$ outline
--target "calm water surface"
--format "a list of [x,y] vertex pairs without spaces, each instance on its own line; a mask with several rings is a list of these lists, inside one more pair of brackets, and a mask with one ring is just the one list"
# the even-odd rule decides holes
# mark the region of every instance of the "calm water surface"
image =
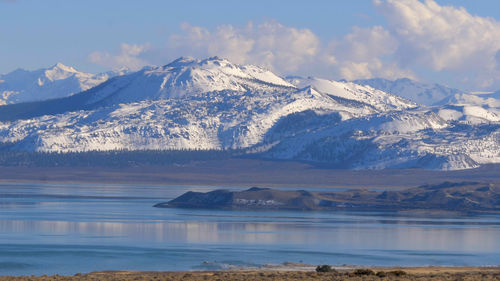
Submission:
[[282,263],[286,261],[313,264],[404,265],[500,265],[500,215],[468,216],[405,216],[388,213],[271,212],[221,211],[152,208],[154,204],[171,199],[187,191],[210,191],[213,187],[175,186],[29,184],[0,184],[0,275],[41,274],[70,274],[100,270],[191,270],[220,269],[235,266],[257,266]]

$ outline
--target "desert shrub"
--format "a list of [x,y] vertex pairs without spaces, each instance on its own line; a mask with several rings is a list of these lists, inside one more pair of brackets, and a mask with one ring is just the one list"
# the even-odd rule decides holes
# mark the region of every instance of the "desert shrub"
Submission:
[[358,269],[354,271],[354,274],[359,276],[366,275],[375,275],[375,272],[373,270],[369,269]]
[[408,274],[405,271],[401,270],[396,270],[388,272],[390,274],[396,276],[402,276]]
[[316,272],[336,272],[336,270],[332,268],[330,267],[332,266],[326,265],[320,265],[322,266],[317,266],[316,268]]
[[376,273],[376,276],[381,277],[386,277],[387,275],[387,273],[383,271],[380,271]]

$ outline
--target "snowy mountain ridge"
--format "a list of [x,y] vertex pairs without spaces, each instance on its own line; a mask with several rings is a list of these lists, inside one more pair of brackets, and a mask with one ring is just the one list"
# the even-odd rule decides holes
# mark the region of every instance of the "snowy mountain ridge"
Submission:
[[405,168],[443,169],[447,170],[473,168],[482,164],[500,162],[500,123],[496,108],[479,105],[442,105],[427,107],[371,87],[348,82],[331,81],[317,78],[294,78],[284,79],[265,69],[255,66],[245,66],[234,64],[227,60],[215,57],[202,60],[182,58],[164,66],[147,67],[139,71],[115,77],[95,87],[71,96],[48,101],[0,106],[0,143],[9,144],[9,149],[28,151],[59,151],[63,152],[126,149],[131,150],[154,149],[239,149],[254,157],[270,159],[301,160],[325,163],[334,167],[356,169]]
[[97,74],[78,72],[75,68],[58,63],[50,67],[32,71],[18,69],[7,74],[0,75],[0,105],[17,103],[38,101],[64,97],[87,90],[100,84],[112,77],[124,74],[129,71],[125,69]]
[[[175,98],[182,98],[218,91],[229,91],[242,92],[267,88],[271,90],[276,87],[295,88],[291,84],[269,71],[253,66],[237,66],[224,59],[215,57],[203,60],[198,60],[191,58],[180,58],[162,67],[147,67],[122,79],[116,79],[104,87],[100,93],[92,98],[89,103],[105,99],[114,99],[109,102],[133,102],[147,99],[152,100]],[[121,89],[118,95],[111,96],[119,87]]]
[[434,105],[451,96],[457,94],[462,94],[462,91],[437,84],[429,84],[423,83],[406,78],[402,78],[394,80],[391,80],[379,78],[373,78],[375,79],[353,80],[354,83],[363,85],[367,85],[380,90],[400,96],[420,104],[429,106]]

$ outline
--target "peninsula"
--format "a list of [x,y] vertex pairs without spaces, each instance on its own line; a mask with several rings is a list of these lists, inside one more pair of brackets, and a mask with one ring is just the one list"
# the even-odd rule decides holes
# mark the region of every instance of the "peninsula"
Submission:
[[203,193],[190,191],[170,201],[157,204],[154,207],[179,208],[188,208],[262,210],[293,210],[316,211],[324,210],[335,211],[341,210],[360,211],[372,211],[376,210],[395,211],[425,210],[432,211],[477,212],[500,212],[500,187],[496,184],[476,182],[445,182],[437,185],[423,185],[418,187],[400,190],[377,191],[365,189],[355,189],[338,192],[312,192],[304,190],[283,191],[275,189],[254,187],[243,191],[232,191],[221,189]]

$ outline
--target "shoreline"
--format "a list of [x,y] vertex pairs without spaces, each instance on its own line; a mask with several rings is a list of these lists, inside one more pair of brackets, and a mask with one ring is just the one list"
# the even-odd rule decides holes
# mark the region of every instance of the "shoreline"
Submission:
[[188,271],[170,272],[125,270],[121,271],[99,271],[87,273],[79,273],[72,275],[66,275],[18,276],[0,276],[0,281],[14,280],[21,281],[30,280],[34,281],[43,280],[47,281],[52,280],[135,280],[238,280],[355,280],[469,280],[500,280],[500,266],[487,266],[483,267],[465,266],[444,266],[390,267],[372,267],[350,266],[333,267],[335,272],[316,272],[314,266],[297,264],[285,265],[279,266],[272,266],[264,268],[212,271]]
[[101,184],[139,184],[162,185],[186,185],[251,187],[255,186],[264,187],[299,187],[306,188],[310,187],[327,188],[375,188],[394,189],[414,187],[426,184],[436,184],[447,181],[457,182],[461,181],[496,182],[500,183],[500,176],[498,172],[499,165],[492,165],[470,170],[446,171],[439,171],[415,169],[375,170],[343,170],[320,167],[306,163],[289,161],[285,162],[240,159],[194,162],[184,165],[119,167],[13,167],[0,166],[0,182],[7,183],[11,182],[24,183],[28,182],[41,183],[82,184],[86,183]]

